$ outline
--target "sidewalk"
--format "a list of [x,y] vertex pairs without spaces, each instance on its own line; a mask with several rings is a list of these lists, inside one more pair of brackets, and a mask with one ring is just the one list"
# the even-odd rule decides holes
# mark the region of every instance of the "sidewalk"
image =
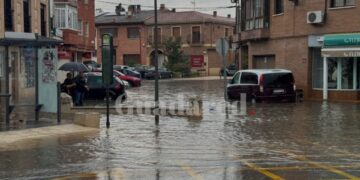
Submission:
[[0,151],[8,151],[20,149],[25,149],[35,147],[42,141],[51,138],[57,138],[67,136],[82,134],[88,134],[95,133],[99,132],[99,129],[86,127],[81,126],[72,124],[68,124],[66,125],[61,125],[45,127],[20,130],[12,131],[0,132]]

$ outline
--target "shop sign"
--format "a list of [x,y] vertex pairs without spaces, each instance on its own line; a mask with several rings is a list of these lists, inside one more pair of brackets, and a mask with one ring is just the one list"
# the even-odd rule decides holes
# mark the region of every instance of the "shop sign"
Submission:
[[72,59],[72,53],[68,51],[59,51],[58,54],[58,59],[65,59],[69,60]]
[[360,48],[360,33],[355,33],[353,34],[339,34],[325,35],[324,38],[324,47],[328,48],[329,47],[352,47],[359,46]]
[[191,64],[192,68],[202,68],[204,65],[204,56],[202,55],[192,55],[191,58]]
[[326,49],[322,49],[322,56],[331,57],[360,57],[360,49],[352,50],[351,48],[349,49],[340,50]]

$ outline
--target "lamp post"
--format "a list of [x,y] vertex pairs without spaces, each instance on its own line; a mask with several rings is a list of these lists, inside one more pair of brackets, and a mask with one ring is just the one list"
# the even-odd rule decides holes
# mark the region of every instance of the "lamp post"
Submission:
[[154,0],[154,7],[155,17],[154,15],[155,20],[155,24],[154,39],[154,47],[155,51],[154,55],[155,65],[155,124],[158,125],[159,123],[159,87],[158,66],[158,25],[157,0]]

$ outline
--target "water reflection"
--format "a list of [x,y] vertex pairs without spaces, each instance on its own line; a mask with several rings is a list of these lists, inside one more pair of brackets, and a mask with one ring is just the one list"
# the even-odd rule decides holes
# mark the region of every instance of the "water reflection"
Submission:
[[[188,179],[192,176],[180,167],[185,164],[194,172],[206,179],[265,179],[262,174],[248,167],[244,162],[249,161],[265,167],[286,166],[303,166],[303,164],[286,155],[285,150],[315,157],[329,165],[334,164],[338,165],[358,163],[358,158],[352,156],[340,157],[334,155],[333,149],[339,149],[356,154],[360,152],[360,120],[360,107],[354,104],[338,103],[307,102],[296,104],[283,103],[271,104],[257,104],[247,103],[246,115],[244,115],[241,103],[225,104],[222,95],[222,81],[205,81],[185,82],[161,82],[160,88],[161,96],[164,104],[169,103],[180,94],[185,97],[197,95],[202,96],[204,117],[200,120],[177,117],[161,116],[158,126],[154,122],[154,115],[120,115],[111,117],[112,126],[108,131],[105,127],[105,117],[102,121],[102,131],[94,136],[75,136],[38,142],[32,149],[0,152],[0,179],[8,178],[13,179],[45,179],[89,173],[105,179],[121,176],[125,179]],[[145,82],[143,87],[130,90],[128,94],[130,103],[134,101],[153,101],[153,83]],[[281,174],[289,179],[304,179],[304,177],[313,177],[315,170],[300,172],[294,171]],[[319,177],[329,177],[323,172],[319,172]]]

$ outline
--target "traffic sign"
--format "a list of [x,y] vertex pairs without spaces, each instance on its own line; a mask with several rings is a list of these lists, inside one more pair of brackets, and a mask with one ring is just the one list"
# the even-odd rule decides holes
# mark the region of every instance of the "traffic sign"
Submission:
[[229,49],[229,45],[228,41],[224,38],[220,38],[217,42],[216,45],[216,49],[219,54],[223,57],[227,56]]

